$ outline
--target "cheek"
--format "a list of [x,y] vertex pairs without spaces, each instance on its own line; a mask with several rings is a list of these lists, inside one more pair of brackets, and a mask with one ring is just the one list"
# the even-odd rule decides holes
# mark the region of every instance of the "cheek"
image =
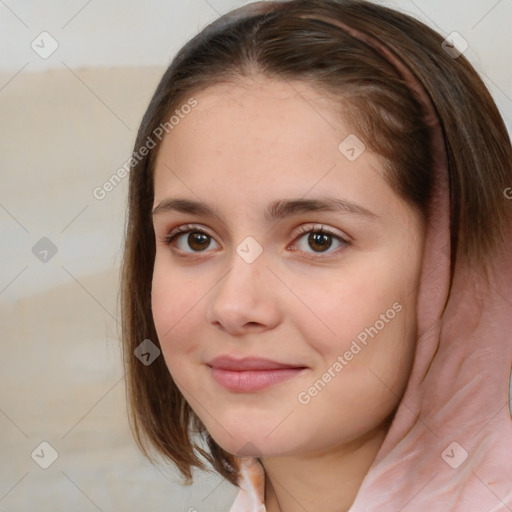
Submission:
[[[165,264],[160,263],[158,256],[155,261],[153,276],[151,296],[153,319],[164,357],[170,369],[180,359],[183,354],[191,352],[195,347],[194,341],[197,337],[191,335],[192,331],[197,328],[201,320],[198,316],[202,304],[201,300],[207,292],[200,285],[200,280],[192,280],[178,272],[172,272],[165,268]],[[193,287],[190,282],[194,282]],[[173,357],[168,357],[172,353]]]
[[[311,279],[309,285],[303,281],[300,288],[296,287],[297,295],[304,297],[304,302],[312,307],[295,317],[297,322],[302,323],[302,331],[306,334],[305,339],[314,340],[318,351],[328,355],[341,354],[350,349],[353,340],[358,339],[362,342],[372,339],[369,331],[375,334],[375,323],[379,333],[386,331],[402,315],[392,308],[394,303],[402,301],[402,295],[395,284],[389,279],[389,272],[377,268],[361,267],[345,270],[342,278],[337,279],[327,275],[320,280],[317,276]],[[384,320],[380,319],[384,314]]]
[[[313,304],[312,313],[295,316],[305,339],[321,359],[316,377],[321,378],[322,373],[331,369],[332,373],[348,375],[357,382],[361,378],[371,393],[372,383],[386,387],[399,395],[406,384],[412,363],[416,338],[416,295],[410,292],[417,283],[416,269],[411,265],[405,273],[399,271],[400,266],[390,260],[379,267],[367,265],[364,270],[348,272],[342,280],[325,279],[322,283],[316,279],[315,293],[310,292],[307,298],[308,304]],[[337,379],[340,384],[343,379]]]

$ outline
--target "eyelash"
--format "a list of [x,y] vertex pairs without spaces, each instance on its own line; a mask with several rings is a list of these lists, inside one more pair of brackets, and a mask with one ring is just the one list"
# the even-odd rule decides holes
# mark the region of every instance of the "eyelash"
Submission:
[[[299,227],[299,232],[294,239],[294,243],[305,235],[311,233],[328,235],[334,238],[340,242],[342,246],[329,253],[330,246],[327,250],[327,252],[307,253],[305,254],[316,254],[315,258],[319,259],[328,257],[338,253],[346,247],[351,245],[351,242],[343,238],[339,235],[321,225],[320,227],[316,226],[307,225]],[[206,231],[192,224],[187,224],[177,228],[167,235],[163,237],[163,241],[165,244],[170,246],[179,236],[191,233],[198,233],[203,234],[212,239],[214,238]],[[190,253],[178,250],[180,257],[187,257],[188,255],[201,254],[207,251],[194,251]],[[323,254],[327,254],[327,256],[322,256]],[[302,253],[306,251],[298,251]]]

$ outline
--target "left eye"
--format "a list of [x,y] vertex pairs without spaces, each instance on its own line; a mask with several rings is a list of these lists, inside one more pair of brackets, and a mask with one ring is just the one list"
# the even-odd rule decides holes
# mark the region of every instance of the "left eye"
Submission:
[[[303,235],[296,239],[299,241],[305,239],[307,246],[314,249],[313,253],[326,253],[331,247],[334,239],[339,244],[338,249],[329,252],[337,252],[339,248],[349,244],[349,242],[338,235],[326,229],[322,226],[321,228],[307,228],[302,230]],[[300,248],[300,244],[297,244],[302,252],[309,252]]]

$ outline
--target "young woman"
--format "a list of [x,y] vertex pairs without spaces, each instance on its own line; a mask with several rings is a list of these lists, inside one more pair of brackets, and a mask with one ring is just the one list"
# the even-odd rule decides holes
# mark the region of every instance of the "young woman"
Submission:
[[407,15],[361,0],[293,0],[250,4],[218,19],[184,46],[165,73],[142,121],[132,162],[122,289],[124,353],[132,424],[138,444],[149,457],[151,448],[172,461],[189,482],[192,467],[205,468],[204,459],[240,490],[230,511],[297,512],[512,511],[512,426],[509,391],[512,359],[512,274],[510,267],[512,216],[512,148],[503,120],[482,81],[461,53],[457,38],[446,39]]

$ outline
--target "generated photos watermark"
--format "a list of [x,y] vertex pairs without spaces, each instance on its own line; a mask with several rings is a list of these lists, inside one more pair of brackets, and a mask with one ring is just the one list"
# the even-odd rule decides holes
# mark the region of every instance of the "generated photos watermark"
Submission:
[[152,135],[148,136],[144,145],[141,146],[127,161],[100,186],[95,187],[92,192],[94,198],[101,201],[128,175],[130,170],[139,162],[150,153],[162,139],[164,135],[169,133],[198,105],[198,101],[192,97],[184,104],[179,109],[175,109],[174,113],[167,122],[161,124],[153,130]]
[[351,343],[349,349],[345,351],[343,355],[338,355],[336,359],[313,385],[306,390],[300,392],[297,396],[299,403],[306,405],[324,389],[349,363],[356,356],[368,345],[368,337],[374,338],[390,323],[403,308],[402,304],[396,302],[384,313],[380,314],[379,318],[373,325],[362,330]]

